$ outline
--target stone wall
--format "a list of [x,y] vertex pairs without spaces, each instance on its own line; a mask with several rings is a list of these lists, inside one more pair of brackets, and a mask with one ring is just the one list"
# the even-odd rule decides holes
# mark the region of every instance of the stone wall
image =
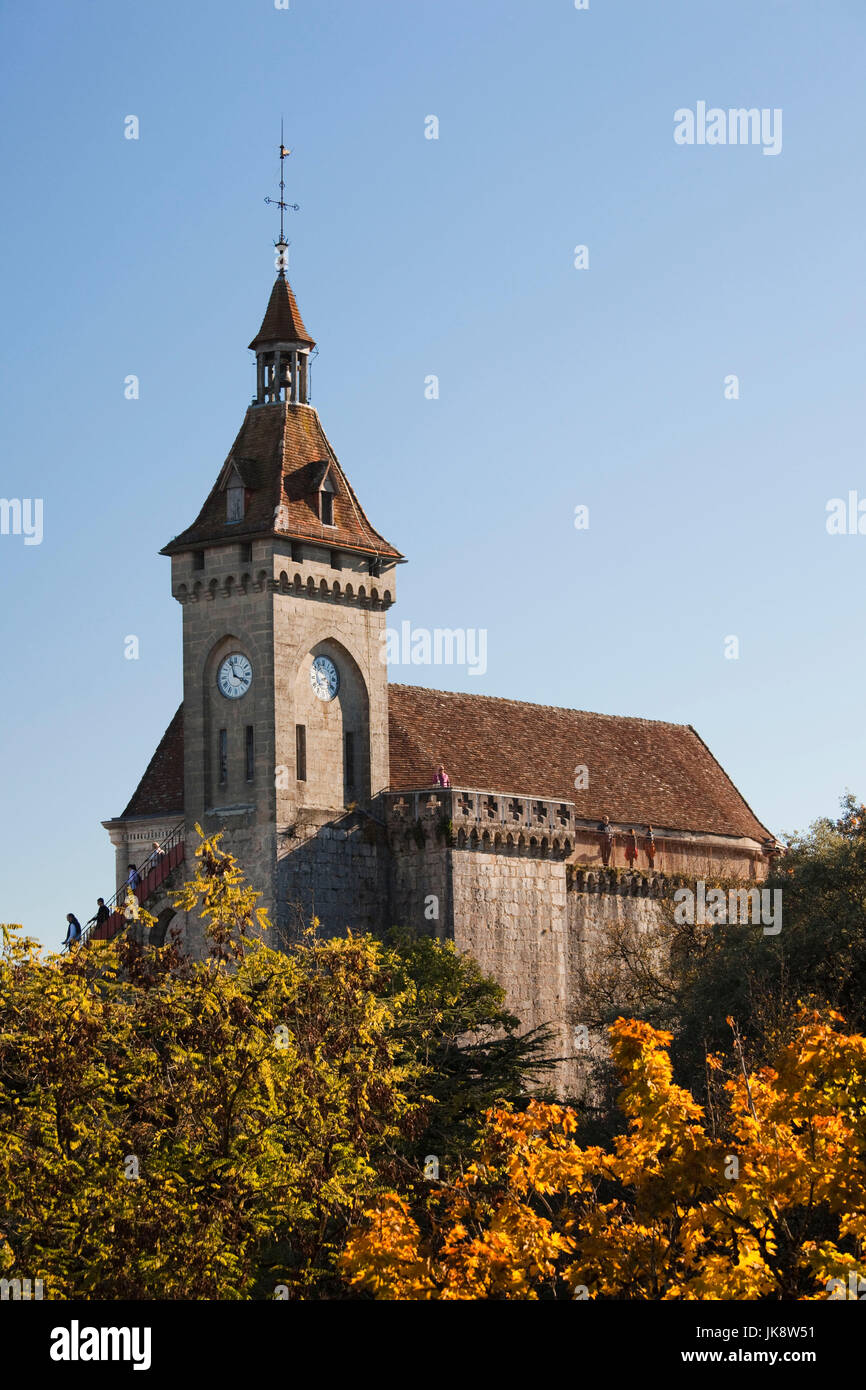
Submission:
[[587,893],[568,887],[566,862],[560,858],[542,856],[522,846],[505,852],[469,846],[427,851],[420,866],[406,854],[403,866],[430,886],[447,876],[451,898],[449,933],[458,950],[469,952],[505,989],[509,1009],[520,1019],[525,1031],[546,1024],[553,1028],[552,1055],[559,1059],[554,1082],[561,1096],[584,1095],[588,1079],[588,1061],[605,1051],[607,1042],[590,1031],[588,1051],[575,1028],[584,1023],[580,1004],[585,970],[597,964],[614,925],[624,925],[634,933],[653,931],[664,908],[658,897],[635,895],[626,881],[614,891]]
[[571,888],[568,893],[568,1004],[566,1015],[569,1054],[572,1060],[566,1072],[570,1095],[586,1096],[592,1086],[591,1069],[592,1061],[608,1053],[608,1038],[599,1036],[582,1012],[585,974],[597,971],[615,931],[625,927],[632,937],[653,932],[661,923],[664,907],[663,899],[633,893],[631,884],[625,879],[616,891],[586,892]]
[[[453,892],[453,939],[458,950],[470,952],[485,972],[495,977],[505,990],[509,1009],[519,1018],[525,1030],[549,1023],[554,1030],[553,1055],[565,1059],[570,1051],[567,1024],[569,1005],[569,942],[565,862],[534,857],[526,850],[507,853],[465,849],[451,851]],[[568,1063],[559,1062],[558,1086],[567,1089],[570,1078]]]
[[389,894],[384,909],[385,925],[405,927],[419,934],[428,934],[444,939],[453,939],[452,855],[447,832],[435,800],[419,807],[418,818],[394,813],[395,798],[381,797],[378,804],[384,811],[389,851]]
[[349,928],[355,933],[381,933],[386,925],[384,909],[388,896],[388,854],[382,827],[359,811],[338,817],[302,811],[295,824],[280,836],[278,847],[275,935],[273,945],[289,946],[317,916],[322,936],[342,936]]

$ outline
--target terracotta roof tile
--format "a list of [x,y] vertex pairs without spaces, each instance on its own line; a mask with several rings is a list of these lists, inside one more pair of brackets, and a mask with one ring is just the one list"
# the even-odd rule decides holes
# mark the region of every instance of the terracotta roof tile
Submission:
[[309,336],[303,322],[293,291],[286,277],[281,274],[275,281],[260,330],[249,346],[254,351],[269,344],[279,342],[297,342],[315,346],[314,340]]
[[[646,824],[686,830],[763,839],[769,834],[691,726],[545,706],[501,698],[436,691],[413,686],[389,685],[391,787],[397,791],[431,785],[437,764],[444,763],[453,785],[573,801],[579,817],[594,820],[607,814],[613,822]],[[588,767],[588,789],[579,791],[573,786],[578,765]]]
[[182,704],[175,713],[121,818],[134,818],[161,814],[183,816],[184,804],[183,713]]
[[[170,554],[204,544],[269,535],[316,540],[334,548],[358,550],[388,558],[403,559],[402,555],[371,526],[327,439],[316,410],[308,405],[279,402],[250,406],[234,444],[196,521],[167,545],[161,553]],[[236,463],[248,491],[243,521],[229,525],[226,520],[226,500],[222,483],[228,463]],[[317,513],[317,488],[327,465],[334,488],[334,526],[322,526]]]

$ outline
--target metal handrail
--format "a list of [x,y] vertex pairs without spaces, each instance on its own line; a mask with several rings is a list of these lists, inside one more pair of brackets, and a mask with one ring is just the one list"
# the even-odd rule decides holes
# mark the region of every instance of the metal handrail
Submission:
[[[176,846],[184,839],[185,821],[180,821],[161,844],[158,850],[154,850],[142,864],[136,868],[139,890],[146,881],[147,877]],[[127,879],[105,903],[110,915],[105,922],[110,922],[112,916],[121,916],[128,904],[128,896],[132,891],[137,906],[149,896],[149,892],[136,894],[131,888]],[[64,945],[61,953],[68,953],[71,946],[87,943],[96,925],[95,913],[82,927],[81,937],[76,941]]]

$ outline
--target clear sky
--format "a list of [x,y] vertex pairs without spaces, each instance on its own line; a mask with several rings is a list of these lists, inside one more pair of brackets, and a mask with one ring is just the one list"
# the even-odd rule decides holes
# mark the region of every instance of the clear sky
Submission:
[[[159,548],[192,521],[224,460],[255,386],[249,341],[258,328],[272,281],[279,116],[289,145],[291,280],[320,353],[313,372],[313,403],[374,525],[407,555],[391,623],[487,629],[488,665],[482,677],[451,667],[394,667],[394,680],[694,724],[762,820],[779,834],[833,811],[846,786],[864,797],[864,536],[827,534],[827,501],[866,491],[864,460],[864,0],[594,0],[580,12],[571,0],[295,0],[283,11],[270,0],[33,2],[2,13],[0,115],[4,176],[1,497],[43,500],[42,544],[0,534],[3,676],[0,916],[58,944],[70,909],[84,920],[114,887],[113,851],[100,821],[121,813],[181,697],[181,616]],[[767,156],[760,145],[676,144],[674,112],[700,104],[782,112],[782,150]],[[574,529],[575,506],[589,506],[589,529]],[[124,659],[127,636],[139,637],[139,660]],[[129,374],[140,378],[139,400],[123,396]],[[126,116],[139,118],[139,140],[124,138]],[[425,399],[425,378],[437,375],[440,399]],[[575,246],[588,246],[589,268],[575,269]],[[424,138],[429,115],[439,118],[439,140]],[[725,399],[728,376],[737,375],[740,399]],[[739,638],[739,659],[725,658],[728,637]]]

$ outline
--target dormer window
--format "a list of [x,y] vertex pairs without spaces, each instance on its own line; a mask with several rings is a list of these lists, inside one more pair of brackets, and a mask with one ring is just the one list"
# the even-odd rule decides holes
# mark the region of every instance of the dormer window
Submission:
[[323,526],[334,526],[334,488],[329,476],[326,476],[322,482],[319,494],[320,508],[320,519]]
[[236,468],[233,468],[227,479],[225,486],[226,498],[226,518],[227,524],[234,524],[244,520],[246,493],[245,485]]

